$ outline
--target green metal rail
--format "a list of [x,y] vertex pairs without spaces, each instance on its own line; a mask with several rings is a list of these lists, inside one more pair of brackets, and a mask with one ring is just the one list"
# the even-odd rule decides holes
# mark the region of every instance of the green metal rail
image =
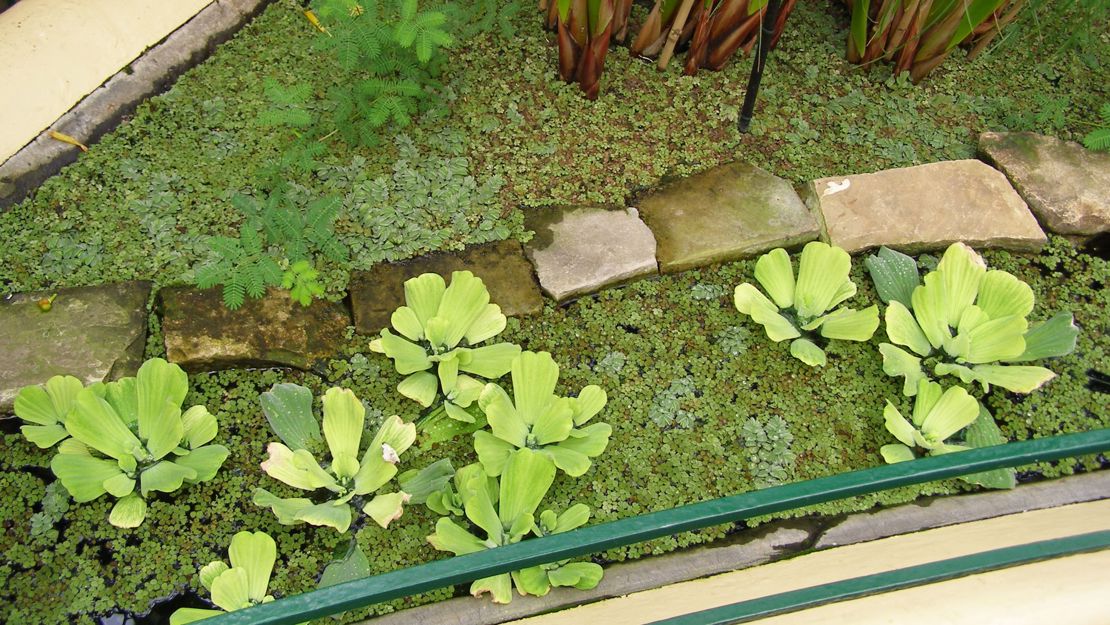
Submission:
[[1048,559],[1110,548],[1110,531],[1101,531],[1081,535],[1048,540],[1008,547],[840,581],[786,592],[652,622],[650,625],[729,625],[801,610],[813,607],[960,577]]
[[878,467],[749,492],[591,526],[471,554],[449,558],[312,591],[204,620],[205,625],[292,625],[313,619],[528,567],[586,555],[670,535],[865,494],[1001,468],[1110,451],[1110,428],[1082,433],[1069,434],[971,450]]

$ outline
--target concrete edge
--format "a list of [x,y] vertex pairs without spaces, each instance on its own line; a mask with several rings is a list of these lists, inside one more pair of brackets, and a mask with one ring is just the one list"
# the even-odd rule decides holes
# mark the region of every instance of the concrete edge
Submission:
[[228,40],[244,25],[264,9],[273,0],[216,0],[156,45],[150,48],[129,65],[111,77],[26,145],[0,165],[0,212],[26,198],[43,182],[77,159],[79,148],[50,138],[49,133],[55,131],[69,135],[87,145],[93,143],[117,126],[144,100],[169,88],[181,74],[205,60],[218,45]]
[[817,550],[866,542],[897,535],[1024,512],[1110,498],[1110,471],[1100,471],[1026,485],[1010,491],[992,491],[963,495],[925,498],[914,503],[849,515],[824,523],[819,519],[796,519],[774,522],[756,529],[753,535],[741,534],[725,541],[652,557],[606,566],[605,576],[596,589],[586,591],[558,587],[545,597],[515,597],[509,605],[493,604],[488,598],[458,597],[362,621],[359,625],[421,625],[425,623],[456,625],[494,625],[668,585],[755,566]]

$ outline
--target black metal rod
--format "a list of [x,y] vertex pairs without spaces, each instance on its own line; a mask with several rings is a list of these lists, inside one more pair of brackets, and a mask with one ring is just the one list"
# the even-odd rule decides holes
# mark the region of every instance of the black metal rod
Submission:
[[766,12],[763,18],[760,39],[757,49],[740,118],[738,124],[739,133],[747,133],[753,116],[756,100],[768,54],[769,54],[776,24],[782,8],[782,0],[769,0]]

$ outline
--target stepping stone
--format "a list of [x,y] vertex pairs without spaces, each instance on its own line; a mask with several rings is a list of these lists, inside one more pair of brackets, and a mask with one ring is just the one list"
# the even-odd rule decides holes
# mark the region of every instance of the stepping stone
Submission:
[[239,310],[230,310],[223,304],[221,289],[168,288],[161,291],[162,327],[168,360],[192,372],[243,367],[275,366],[308,369],[314,362],[340,354],[346,329],[350,324],[350,316],[345,304],[318,300],[306,308],[292,301],[286,291],[271,289],[260,299],[248,298]]
[[803,193],[808,204],[823,215],[825,226],[823,239],[850,252],[886,245],[908,253],[942,249],[959,240],[975,247],[996,247],[1024,251],[1037,251],[1046,243],[1046,238],[1025,203],[1000,172],[977,160],[956,160],[864,174],[817,179],[808,184]]
[[534,238],[525,245],[525,253],[532,262],[542,290],[556,301],[561,302],[644,276],[657,273],[656,244],[651,231],[638,217],[634,209],[611,210],[599,207],[580,206],[533,211],[526,216],[525,227],[535,232]]
[[532,272],[532,267],[523,254],[520,243],[512,239],[470,247],[461,252],[442,252],[400,262],[377,264],[368,271],[352,272],[349,290],[356,331],[366,334],[377,334],[380,330],[389,326],[391,316],[396,308],[405,304],[403,282],[411,278],[426,273],[437,273],[449,281],[452,271],[468,270],[483,280],[491,295],[491,301],[499,305],[506,316],[518,316],[534,314],[542,310],[543,300]]
[[[10,413],[16,396],[23,386],[45,383],[53,375],[71,375],[88,384],[134,375],[142,361],[147,329],[147,304],[151,287],[150,282],[128,282],[117,284],[18,294],[6,300],[0,299],[0,343],[4,357],[0,361],[0,413]],[[49,312],[42,311],[36,302],[57,293]]]
[[979,151],[1006,175],[1044,227],[1054,232],[1067,235],[1088,236],[1110,231],[1110,153],[1090,151],[1079,144],[1033,133],[982,133],[979,139]]
[[638,205],[640,214],[653,232],[658,243],[658,258],[661,271],[668,273],[757,255],[777,247],[794,247],[818,238],[819,228],[816,219],[800,199],[789,182],[752,165],[738,162],[721,166],[670,184],[644,198]]

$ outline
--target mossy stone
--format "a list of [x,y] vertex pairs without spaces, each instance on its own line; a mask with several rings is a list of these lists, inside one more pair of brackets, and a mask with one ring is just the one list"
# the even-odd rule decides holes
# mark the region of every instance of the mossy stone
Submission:
[[808,184],[803,193],[809,206],[820,212],[824,222],[823,239],[852,253],[883,245],[909,253],[943,249],[955,241],[962,241],[974,247],[1002,248],[1023,251],[1037,251],[1048,241],[1025,203],[1002,174],[980,161],[966,159],[892,169],[872,173],[816,179]]
[[355,325],[358,332],[372,335],[389,325],[390,317],[396,308],[405,304],[403,282],[425,273],[437,273],[449,282],[452,272],[468,270],[483,280],[491,296],[492,303],[498,304],[506,316],[518,316],[536,314],[542,309],[543,301],[529,262],[525,259],[520,243],[515,240],[506,240],[470,247],[460,252],[436,253],[402,262],[379,264],[367,271],[352,273],[349,290]]
[[288,366],[307,369],[316,361],[337,355],[341,352],[345,331],[350,322],[350,315],[345,304],[317,299],[307,308],[295,303],[284,290],[270,289],[264,297],[257,299],[250,298],[237,310],[230,310],[223,303],[220,289],[171,288],[161,291],[163,318],[162,326],[168,360],[190,371],[204,371],[236,367],[273,366]]
[[[0,300],[0,342],[4,355],[0,368],[0,413],[10,412],[16,395],[23,386],[45,383],[53,375],[73,375],[87,384],[134,375],[141,363],[147,328],[147,303],[151,287],[149,282],[135,282],[18,294],[6,300]],[[56,295],[48,311],[43,311],[38,301]]]
[[986,132],[979,136],[979,151],[1004,173],[1046,229],[1062,234],[1077,236],[1089,236],[1110,230],[1110,154],[1088,150],[1079,144],[1029,132],[1009,133]]
[[734,162],[673,182],[643,198],[637,205],[641,215],[656,236],[660,269],[666,274],[720,262],[751,257],[777,247],[794,247],[818,238],[818,222],[798,196],[789,182],[747,163]]
[[562,302],[645,276],[657,273],[656,242],[650,229],[639,219],[634,210],[610,209],[593,206],[571,206],[538,210],[527,214],[524,227],[535,232],[535,236],[525,247],[526,254],[535,267],[537,277],[544,292],[557,301]]

